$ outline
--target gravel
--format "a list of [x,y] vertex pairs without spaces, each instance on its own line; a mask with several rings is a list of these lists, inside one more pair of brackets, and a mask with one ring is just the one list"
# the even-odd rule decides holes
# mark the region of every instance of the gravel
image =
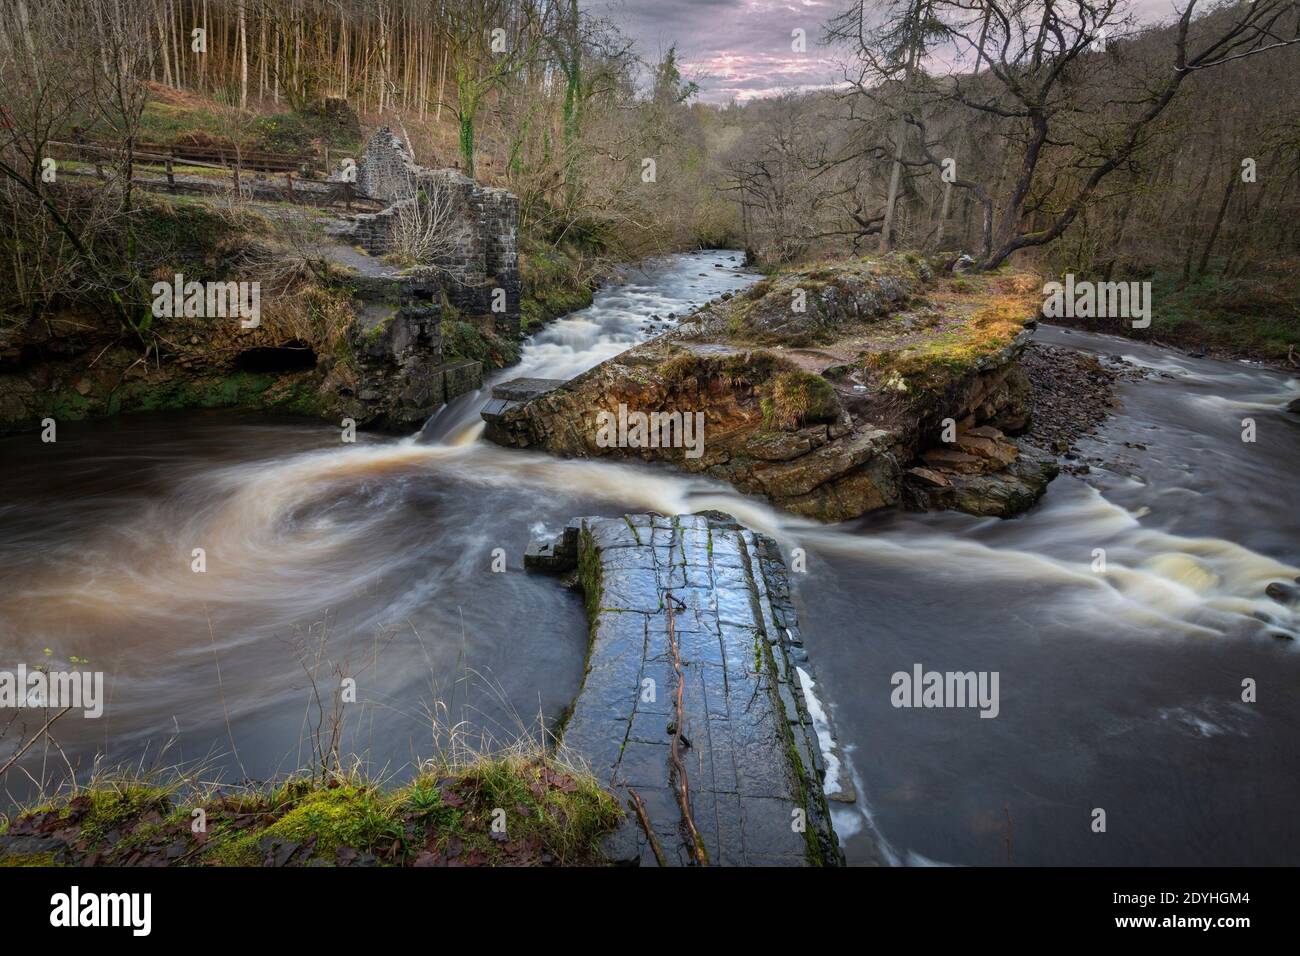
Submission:
[[[1091,432],[1110,415],[1115,405],[1114,386],[1116,381],[1142,378],[1142,371],[1114,356],[1102,361],[1090,354],[1040,343],[1031,343],[1022,357],[1021,364],[1028,375],[1031,387],[1030,400],[1033,416],[1031,427],[1024,437],[1030,442],[1055,454],[1068,457],[1077,440]],[[1067,463],[1066,471],[1086,471],[1087,465],[1073,466]]]

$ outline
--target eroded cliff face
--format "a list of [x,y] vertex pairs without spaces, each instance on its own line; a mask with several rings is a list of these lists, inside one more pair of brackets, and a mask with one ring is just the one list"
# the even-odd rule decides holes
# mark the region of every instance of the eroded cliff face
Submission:
[[1032,276],[936,277],[922,260],[892,256],[839,263],[765,280],[738,297],[712,303],[691,317],[680,329],[623,353],[567,383],[530,383],[526,389],[504,387],[484,414],[489,439],[508,446],[541,448],[568,457],[637,457],[716,477],[792,512],[826,521],[842,521],[882,507],[955,508],[977,514],[1010,515],[1032,506],[1056,472],[1055,461],[1009,437],[1029,426],[1026,379],[1016,363],[1037,313],[1038,279]]

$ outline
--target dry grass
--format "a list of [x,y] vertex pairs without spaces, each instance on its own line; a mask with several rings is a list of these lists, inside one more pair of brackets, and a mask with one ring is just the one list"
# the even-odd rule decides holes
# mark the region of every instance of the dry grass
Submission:
[[[601,838],[619,824],[624,810],[585,768],[558,747],[540,714],[529,725],[514,714],[512,735],[504,740],[448,716],[457,711],[456,695],[474,675],[457,665],[449,699],[437,692],[437,675],[431,671],[432,702],[414,704],[414,715],[428,721],[432,755],[398,773],[370,766],[362,755],[343,751],[352,720],[363,722],[369,702],[337,706],[339,674],[359,675],[376,664],[394,634],[382,632],[364,646],[361,658],[334,659],[328,616],[291,642],[309,684],[298,769],[266,781],[229,784],[215,772],[215,760],[187,766],[168,762],[173,742],[166,743],[147,765],[143,757],[133,766],[96,766],[85,784],[73,775],[26,804],[0,826],[0,865],[181,865],[185,866],[330,865],[601,865]],[[47,850],[16,853],[6,845],[13,839],[43,842]],[[512,715],[502,689],[488,686]],[[232,735],[232,763],[243,769]]]

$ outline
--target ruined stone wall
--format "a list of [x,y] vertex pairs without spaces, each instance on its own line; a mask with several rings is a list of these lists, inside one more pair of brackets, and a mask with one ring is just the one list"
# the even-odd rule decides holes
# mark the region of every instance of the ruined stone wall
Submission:
[[466,316],[491,315],[497,333],[517,338],[521,330],[518,242],[519,200],[507,191],[483,186],[453,169],[428,169],[415,164],[403,142],[384,126],[371,137],[358,166],[358,187],[364,194],[393,204],[381,212],[356,215],[349,239],[375,257],[390,252],[394,226],[402,202],[413,202],[421,189],[450,196],[459,225],[454,250],[437,263],[443,274],[442,289],[448,301]]
[[414,195],[414,179],[420,168],[415,162],[407,145],[386,126],[380,126],[367,144],[357,168],[357,188],[362,194],[384,202],[389,202]]
[[484,191],[480,221],[485,242],[485,268],[491,285],[504,289],[507,307],[505,312],[496,314],[497,332],[514,337],[520,333],[520,301],[522,290],[519,267],[518,243],[519,199],[505,190],[490,189]]
[[443,361],[441,326],[443,315],[441,284],[436,280],[397,276],[358,278],[355,284],[360,316],[349,332],[349,345],[354,357],[357,380],[352,389],[350,411],[358,421],[394,430],[417,428],[441,405],[482,385],[482,364],[471,360]]
[[472,180],[455,170],[425,170],[420,177],[421,187],[450,196],[457,218],[465,225],[455,238],[456,248],[438,264],[452,281],[444,287],[448,297],[462,312],[476,314],[486,309],[486,296],[485,287],[487,278],[484,230],[481,219],[481,193],[485,190]]

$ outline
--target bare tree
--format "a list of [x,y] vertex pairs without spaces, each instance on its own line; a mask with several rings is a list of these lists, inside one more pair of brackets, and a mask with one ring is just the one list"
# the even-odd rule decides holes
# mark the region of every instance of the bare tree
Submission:
[[405,265],[438,272],[458,249],[466,237],[467,226],[447,185],[430,176],[412,182],[415,195],[394,204],[394,217],[390,237],[390,258]]
[[[1199,0],[1188,0],[1176,23],[1172,61],[1163,65],[1140,62],[1116,49],[1116,41],[1135,32],[1130,0],[927,0],[920,25],[910,36],[923,38],[930,64],[949,63],[946,74],[921,73],[915,60],[899,56],[899,28],[892,24],[871,30],[861,1],[842,16],[836,39],[853,41],[859,64],[851,78],[857,95],[892,106],[920,136],[924,163],[935,166],[941,161],[925,138],[926,115],[954,109],[995,119],[1008,157],[1010,178],[1003,196],[997,182],[978,183],[964,176],[952,182],[976,195],[984,209],[979,268],[995,268],[1018,250],[1049,244],[1061,236],[1098,195],[1102,181],[1129,162],[1148,144],[1159,119],[1192,74],[1300,42],[1300,9],[1293,0],[1268,0],[1222,5],[1203,17],[1194,17]],[[1072,166],[1078,177],[1047,176],[1064,165]],[[1052,153],[1069,153],[1061,163],[1047,160]],[[842,25],[847,22],[862,25],[852,32]],[[988,69],[970,71],[983,62]]]
[[131,164],[116,164],[113,188],[85,191],[69,186],[54,157],[62,137],[80,123],[103,121],[111,130],[114,115],[100,112],[111,103],[104,82],[123,62],[111,60],[108,53],[87,59],[86,49],[96,49],[102,23],[93,17],[99,8],[88,6],[87,0],[49,0],[36,6],[22,5],[16,24],[5,21],[0,33],[0,87],[5,88],[4,121],[0,126],[0,176],[7,181],[6,196],[13,202],[9,243],[16,272],[32,269],[36,275],[17,279],[29,294],[27,304],[35,315],[55,296],[106,298],[122,324],[139,332],[139,323],[116,269],[103,249],[129,212],[129,191],[122,191],[121,178]]

